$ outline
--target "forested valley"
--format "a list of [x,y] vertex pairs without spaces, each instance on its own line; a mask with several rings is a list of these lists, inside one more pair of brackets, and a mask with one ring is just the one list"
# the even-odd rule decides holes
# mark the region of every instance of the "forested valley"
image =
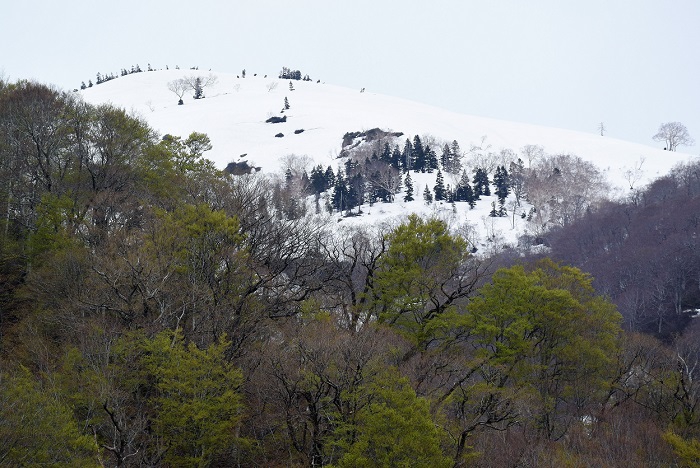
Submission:
[[409,216],[400,222],[344,227],[284,209],[285,194],[264,175],[231,175],[216,169],[203,154],[212,146],[206,134],[159,135],[141,119],[111,105],[91,106],[73,95],[36,82],[0,83],[0,466],[427,466],[698,466],[700,458],[699,326],[688,311],[700,308],[700,253],[697,236],[700,219],[700,163],[685,165],[624,200],[588,207],[576,220],[542,233],[536,244],[547,246],[547,256],[511,249],[490,256],[474,252],[469,242],[440,219]]

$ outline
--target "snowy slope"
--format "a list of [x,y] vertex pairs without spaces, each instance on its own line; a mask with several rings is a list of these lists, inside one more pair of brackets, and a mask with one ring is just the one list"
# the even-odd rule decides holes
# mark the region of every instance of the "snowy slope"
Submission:
[[[195,100],[187,92],[184,105],[177,105],[177,96],[168,90],[167,83],[185,76],[208,76],[211,72],[188,70],[168,70],[132,74],[109,81],[80,92],[86,101],[97,104],[108,102],[141,115],[157,131],[185,137],[193,131],[208,133],[214,148],[204,155],[222,169],[230,162],[246,162],[268,173],[278,172],[281,166],[280,159],[290,154],[309,156],[315,165],[338,167],[343,135],[347,132],[368,130],[374,128],[404,133],[398,144],[415,135],[431,135],[443,143],[457,140],[464,151],[472,144],[482,146],[483,138],[495,153],[507,147],[518,153],[523,146],[530,144],[541,145],[548,154],[568,153],[576,155],[593,163],[602,170],[619,195],[629,190],[628,171],[637,168],[637,187],[669,171],[676,163],[687,160],[692,156],[591,134],[459,114],[403,99],[315,82],[293,81],[294,90],[290,90],[289,80],[277,79],[276,74],[238,77],[234,74],[213,73],[217,78],[216,84],[205,89],[205,99]],[[432,190],[435,174],[414,174],[415,201],[411,203],[378,204],[362,209],[368,216],[344,220],[344,222],[363,222],[410,212],[434,212],[458,224],[466,222],[476,227],[483,240],[497,230],[510,243],[525,229],[524,222],[513,227],[511,218],[492,219],[486,216],[491,208],[491,198],[480,201],[476,209],[471,211],[458,203],[458,213],[448,204],[426,206],[421,195],[426,183]],[[287,122],[275,124],[264,123],[269,117],[287,115]],[[286,96],[291,108],[281,115]],[[274,137],[279,133],[285,134],[282,138]],[[296,135],[295,130],[305,130]]]

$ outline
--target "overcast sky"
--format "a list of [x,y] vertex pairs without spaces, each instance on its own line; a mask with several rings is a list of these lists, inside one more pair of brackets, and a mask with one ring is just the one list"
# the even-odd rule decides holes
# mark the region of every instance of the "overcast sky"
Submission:
[[[198,66],[202,70],[237,73],[245,68],[248,73],[278,74],[283,65],[329,83],[406,98],[470,114],[596,133],[602,121],[608,136],[658,146],[651,138],[661,122],[680,121],[700,143],[700,0],[434,0],[430,2],[373,0],[202,0],[185,2],[178,0],[18,0],[5,3],[0,10],[0,71],[11,80],[29,78],[70,90],[102,73],[116,73],[135,64],[157,68]],[[680,150],[700,154],[700,144]]]

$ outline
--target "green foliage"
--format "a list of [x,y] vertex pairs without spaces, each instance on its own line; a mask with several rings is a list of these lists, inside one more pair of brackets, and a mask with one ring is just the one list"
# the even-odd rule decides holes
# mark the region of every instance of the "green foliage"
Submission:
[[30,257],[35,259],[45,253],[52,251],[57,251],[65,248],[72,244],[69,222],[72,220],[72,215],[74,208],[74,202],[67,196],[57,196],[51,193],[46,193],[42,198],[40,205],[36,208],[37,218],[35,230],[29,237],[27,245]]
[[243,254],[240,250],[244,238],[240,232],[240,225],[237,217],[231,217],[221,210],[214,210],[205,204],[193,205],[183,204],[170,213],[162,213],[162,223],[155,239],[156,245],[152,246],[154,255],[157,255],[164,250],[171,253],[176,261],[176,271],[189,277],[191,283],[206,284],[215,294],[221,285],[225,289],[232,285],[231,281],[238,270],[238,262]]
[[491,373],[491,381],[501,387],[507,385],[516,387],[531,395],[530,406],[535,415],[534,422],[542,433],[550,437],[558,437],[564,434],[578,411],[584,411],[606,391],[614,358],[619,352],[620,316],[613,304],[596,294],[591,285],[591,278],[576,268],[560,266],[546,259],[535,270],[528,272],[520,266],[500,270],[494,275],[492,283],[484,286],[468,306],[471,332],[477,348],[476,356]]
[[12,375],[0,374],[0,465],[5,466],[24,466],[31,467],[40,466],[63,467],[82,466],[86,467],[97,466],[97,447],[93,438],[81,434],[69,408],[48,388],[43,388],[32,376],[26,368],[21,367]]
[[663,439],[672,447],[674,452],[681,462],[681,466],[696,468],[700,467],[700,441],[696,439],[687,440],[669,430],[662,435]]
[[[92,106],[53,88],[29,82],[10,84],[0,81],[0,370],[0,466],[278,466],[282,465],[401,466],[465,466],[480,452],[491,455],[506,447],[502,458],[482,462],[499,466],[615,464],[635,450],[628,464],[699,466],[697,380],[693,376],[698,353],[692,327],[671,347],[645,344],[619,352],[620,318],[611,302],[594,292],[589,275],[548,261],[501,270],[477,293],[487,262],[469,255],[466,240],[451,234],[443,221],[412,216],[386,236],[369,229],[331,237],[315,221],[279,210],[273,189],[258,177],[228,177],[203,156],[213,147],[207,135],[195,132],[184,138],[167,135],[160,141],[144,121],[110,105]],[[360,204],[372,180],[361,178],[352,162],[344,174],[317,166],[310,174],[315,194],[335,188],[332,201],[339,211]],[[405,171],[405,202],[415,197],[410,169],[429,172],[438,166],[435,153],[417,137],[401,148],[385,144],[380,160]],[[441,173],[426,195],[474,204],[476,196],[489,194],[489,175],[480,168],[472,181],[465,170],[453,193],[447,193]],[[681,274],[678,288],[656,288],[646,296],[630,293],[644,273],[625,279],[626,308],[652,307],[669,294],[676,296],[678,310],[692,294]],[[502,215],[509,188],[520,201],[523,164],[497,168],[493,179],[501,208],[494,203],[493,216]],[[442,171],[461,172],[459,146],[444,146]],[[44,371],[40,379],[14,362]],[[619,449],[619,440],[640,442]],[[601,448],[593,462],[586,455]]]
[[374,300],[373,305],[380,321],[394,326],[415,342],[420,343],[430,339],[426,334],[429,323],[449,310],[450,297],[444,293],[450,289],[452,280],[468,255],[466,241],[460,237],[451,235],[444,222],[436,219],[424,220],[414,214],[409,217],[408,222],[397,227],[386,239],[390,245],[385,255],[380,258],[375,276],[373,290]]
[[243,415],[243,407],[238,390],[242,381],[242,373],[225,359],[224,355],[230,344],[223,338],[202,351],[193,343],[185,344],[181,331],[162,331],[150,340],[138,332],[130,334],[115,345],[116,358],[115,365],[123,369],[134,367],[136,372],[129,372],[128,384],[135,390],[143,393],[153,409],[153,429],[167,448],[164,460],[169,466],[209,466],[218,456],[231,455],[242,442],[236,435]]
[[378,375],[369,383],[360,387],[357,392],[365,395],[369,402],[358,411],[352,424],[341,426],[336,433],[344,437],[344,454],[337,463],[338,467],[449,467],[454,463],[449,457],[444,456],[440,447],[441,433],[430,417],[428,401],[417,396],[407,380],[395,371],[389,369]]
[[203,153],[212,149],[211,141],[207,135],[199,132],[192,132],[184,142],[181,137],[166,134],[159,143],[148,148],[139,162],[139,169],[148,189],[158,196],[168,198],[179,198],[196,189],[191,186],[201,179],[207,179],[208,186],[215,185],[215,180],[220,174],[211,161],[204,158]]

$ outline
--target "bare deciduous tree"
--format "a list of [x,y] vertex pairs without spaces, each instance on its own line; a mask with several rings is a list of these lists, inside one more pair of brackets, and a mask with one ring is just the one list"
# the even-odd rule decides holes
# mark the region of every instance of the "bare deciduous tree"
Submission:
[[183,104],[183,97],[185,93],[190,87],[188,83],[184,78],[181,78],[168,82],[167,86],[169,90],[177,95],[179,100],[177,104],[181,105]]
[[562,154],[548,157],[541,160],[528,172],[525,182],[525,189],[528,200],[534,207],[537,212],[531,221],[541,229],[553,226],[565,226],[582,217],[588,208],[595,205],[605,198],[608,186],[602,173],[591,163],[573,155]]
[[644,174],[642,167],[646,159],[642,156],[636,161],[633,167],[625,170],[624,175],[625,179],[629,184],[630,190],[634,190],[635,184],[643,178]]
[[544,154],[544,149],[542,146],[529,144],[521,148],[521,152],[523,156],[528,162],[528,168],[532,167],[532,164],[543,157],[545,153]]
[[653,136],[653,140],[658,141],[663,141],[666,145],[665,149],[671,151],[675,151],[679,145],[686,146],[691,146],[695,143],[693,139],[689,134],[687,129],[681,122],[668,122],[660,125],[658,132]]
[[198,86],[201,92],[207,87],[214,85],[217,81],[217,77],[211,73],[207,76],[190,76],[181,78],[168,82],[167,86],[169,90],[177,95],[179,99],[178,104],[183,105],[183,95],[189,90],[195,90]]
[[196,95],[199,94],[199,97],[194,97],[197,99],[203,97],[203,93],[205,88],[215,85],[218,80],[216,76],[210,73],[208,76],[190,76],[184,78],[190,89],[194,90]]

